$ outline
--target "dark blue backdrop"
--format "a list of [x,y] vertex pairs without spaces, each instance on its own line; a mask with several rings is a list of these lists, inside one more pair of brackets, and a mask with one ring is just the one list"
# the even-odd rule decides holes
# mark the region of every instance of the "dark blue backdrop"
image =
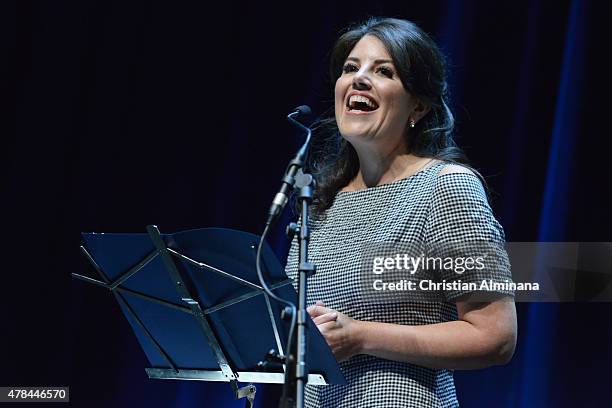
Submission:
[[[487,1],[304,2],[286,5],[155,1],[89,1],[2,2],[0,13],[0,99],[3,103],[1,163],[2,205],[2,320],[0,385],[71,385],[73,406],[236,407],[227,385],[148,380],[142,368],[148,365],[132,333],[109,293],[70,279],[69,273],[91,271],[78,252],[81,231],[140,232],[151,222],[168,232],[197,227],[222,226],[260,233],[265,212],[287,161],[299,142],[283,117],[293,107],[307,102],[317,114],[332,105],[331,84],[326,76],[328,52],[341,27],[372,14],[409,18],[434,35],[449,57],[454,108],[458,119],[458,140],[495,192],[492,205],[510,241],[612,241],[609,198],[612,193],[609,153],[612,146],[608,128],[609,72],[601,57],[609,49],[609,16],[604,2],[574,1],[491,2]],[[459,398],[465,407],[608,406],[612,346],[611,303],[518,304],[519,339],[514,360],[504,367],[455,373]],[[274,406],[279,387],[259,387],[259,407]],[[278,255],[283,257],[286,247],[279,229],[273,239]]]

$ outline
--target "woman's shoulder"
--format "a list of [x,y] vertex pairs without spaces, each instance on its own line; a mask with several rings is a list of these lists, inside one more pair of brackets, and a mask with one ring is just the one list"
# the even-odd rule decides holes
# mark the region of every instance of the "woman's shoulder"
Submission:
[[442,161],[436,165],[436,170],[432,177],[436,186],[449,186],[459,184],[463,185],[464,183],[479,185],[480,187],[484,187],[482,183],[481,175],[469,166],[453,162]]
[[441,176],[449,174],[467,174],[472,175],[477,177],[474,171],[468,166],[460,164],[461,163],[452,162],[440,159],[431,159],[427,165],[421,170],[432,169],[437,170],[433,173],[437,176]]
[[441,165],[441,169],[436,175],[441,176],[448,174],[470,174],[476,176],[473,170],[472,170],[466,166],[460,164],[448,162],[441,161],[439,164]]
[[439,165],[434,178],[433,188],[434,198],[439,198],[445,201],[456,201],[462,199],[476,198],[488,201],[484,185],[478,173],[469,167],[461,164],[449,162],[442,162]]

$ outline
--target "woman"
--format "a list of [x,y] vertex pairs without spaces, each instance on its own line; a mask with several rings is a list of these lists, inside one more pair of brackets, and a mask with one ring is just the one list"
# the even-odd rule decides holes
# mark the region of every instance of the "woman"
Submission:
[[[364,247],[373,243],[422,243],[437,244],[478,240],[497,243],[504,242],[503,229],[493,217],[479,174],[467,166],[465,158],[452,139],[453,119],[446,103],[447,92],[443,58],[433,41],[413,23],[404,20],[373,18],[341,35],[334,48],[331,61],[331,75],[335,80],[335,113],[318,128],[335,129],[333,141],[314,157],[314,170],[318,183],[314,205],[309,260],[317,265],[317,273],[309,279],[309,313],[339,361],[348,386],[306,386],[306,404],[312,407],[401,407],[458,406],[451,370],[480,368],[507,363],[513,354],[516,340],[516,318],[512,292],[500,289],[498,295],[479,303],[467,301],[471,290],[449,287],[438,291],[442,301],[414,301],[397,295],[397,301],[371,302],[364,292],[361,254]],[[488,279],[500,282],[511,278],[507,263],[501,262],[496,267],[461,276],[466,281]],[[294,241],[286,268],[289,276],[296,277],[297,247]],[[446,276],[443,272],[433,276],[442,282]]]

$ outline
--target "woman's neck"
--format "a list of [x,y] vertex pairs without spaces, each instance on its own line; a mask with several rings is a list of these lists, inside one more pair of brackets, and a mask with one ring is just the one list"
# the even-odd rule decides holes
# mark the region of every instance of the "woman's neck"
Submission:
[[342,190],[347,191],[352,191],[389,183],[405,178],[417,172],[428,163],[430,159],[417,156],[408,152],[405,146],[402,144],[394,148],[386,151],[378,149],[356,148],[356,151],[359,158],[360,167],[356,177]]

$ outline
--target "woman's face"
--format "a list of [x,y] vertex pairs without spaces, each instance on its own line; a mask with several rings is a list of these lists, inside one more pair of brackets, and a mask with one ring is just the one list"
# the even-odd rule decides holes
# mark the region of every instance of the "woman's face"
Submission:
[[337,79],[335,89],[335,115],[339,130],[342,136],[354,145],[362,143],[371,143],[395,145],[402,142],[410,118],[417,105],[417,100],[405,90],[389,53],[383,43],[377,37],[366,35],[359,40],[346,59],[341,76]]

